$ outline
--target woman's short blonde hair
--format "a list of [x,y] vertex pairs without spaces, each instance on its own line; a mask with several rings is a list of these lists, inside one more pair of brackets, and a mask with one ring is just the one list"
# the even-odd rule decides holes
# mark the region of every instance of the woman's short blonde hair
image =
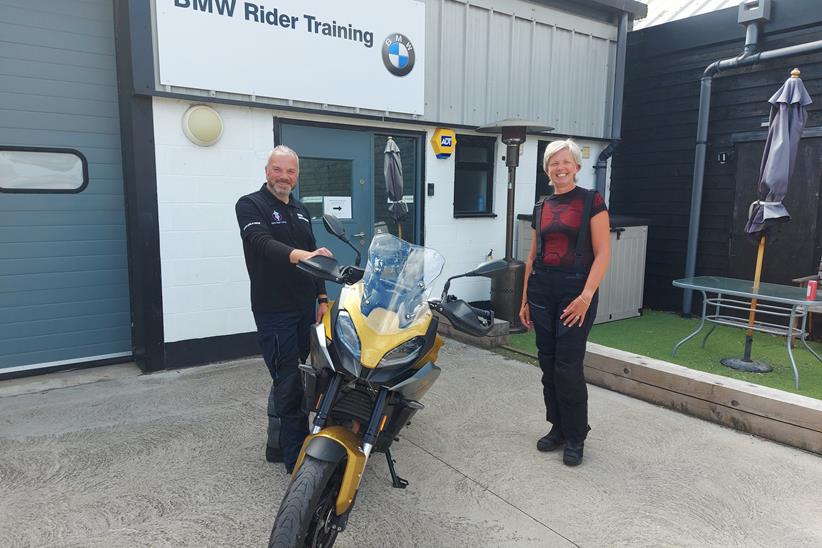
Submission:
[[579,146],[571,139],[550,142],[545,150],[543,158],[543,169],[547,175],[548,171],[548,167],[551,156],[564,149],[568,149],[572,154],[577,165],[581,168],[581,151]]

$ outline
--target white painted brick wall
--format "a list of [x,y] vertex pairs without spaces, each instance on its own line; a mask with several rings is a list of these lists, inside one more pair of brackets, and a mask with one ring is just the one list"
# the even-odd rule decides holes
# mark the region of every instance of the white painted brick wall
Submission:
[[[154,104],[155,150],[156,155],[165,341],[170,342],[255,331],[255,326],[250,309],[249,286],[234,209],[237,198],[259,188],[264,180],[264,164],[273,145],[273,112],[269,110],[211,104],[223,117],[224,133],[220,141],[212,147],[199,147],[188,141],[182,130],[181,120],[190,102],[156,98]],[[435,196],[425,198],[425,244],[441,252],[446,258],[445,269],[433,288],[432,295],[439,295],[447,277],[470,270],[483,261],[491,248],[495,259],[504,257],[508,169],[502,159],[506,146],[497,143],[494,197],[495,218],[454,219],[453,214],[454,182],[454,157],[443,160],[436,159],[429,142],[435,128],[421,126],[415,129],[428,132],[425,141],[426,183],[435,183]],[[537,139],[529,137],[523,148],[517,173],[515,214],[532,212],[535,181]],[[490,299],[490,279],[458,279],[452,285],[452,293],[470,301]],[[594,185],[593,165],[604,144],[580,141],[580,146],[591,146],[591,153],[579,175],[580,185],[590,188]],[[324,121],[319,115],[305,115],[306,120]],[[370,129],[388,126],[381,123],[367,123]],[[340,124],[341,119],[326,120]],[[515,248],[517,231],[515,222]]]
[[255,327],[250,309],[249,286],[234,209],[238,197],[258,189],[264,180],[264,164],[273,144],[272,116],[270,111],[212,104],[223,118],[224,132],[220,141],[212,147],[199,147],[190,142],[182,131],[181,120],[190,102],[165,99],[154,99],[154,115],[165,341],[170,342],[254,331]]

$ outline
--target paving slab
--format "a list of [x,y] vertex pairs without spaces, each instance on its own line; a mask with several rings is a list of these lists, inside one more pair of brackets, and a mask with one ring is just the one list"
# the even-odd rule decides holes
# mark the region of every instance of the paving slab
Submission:
[[[392,489],[384,455],[373,456],[347,529],[336,545],[357,546],[822,546],[822,489],[822,460],[819,456],[748,435],[595,387],[590,387],[591,431],[583,465],[572,470],[562,465],[560,453],[537,453],[534,441],[546,432],[538,368],[450,340],[441,352],[442,375],[423,400],[427,408],[419,412],[394,448],[398,472],[412,484],[406,490]],[[0,387],[0,546],[104,547],[129,546],[263,546],[288,480],[281,466],[264,462],[265,416],[268,375],[261,360],[252,359],[147,375],[107,371],[97,382],[76,385],[39,378],[40,391],[18,382]]]

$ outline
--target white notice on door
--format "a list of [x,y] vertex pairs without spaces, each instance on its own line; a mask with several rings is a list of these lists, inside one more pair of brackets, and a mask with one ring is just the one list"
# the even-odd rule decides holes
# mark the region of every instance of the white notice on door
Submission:
[[324,214],[330,214],[340,219],[351,219],[352,217],[351,197],[345,196],[324,196]]

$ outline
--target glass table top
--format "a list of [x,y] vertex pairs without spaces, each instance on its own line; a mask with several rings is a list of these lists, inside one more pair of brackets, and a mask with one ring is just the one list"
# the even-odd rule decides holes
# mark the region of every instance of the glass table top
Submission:
[[672,285],[682,288],[754,298],[755,297],[767,300],[792,304],[822,304],[822,288],[818,293],[815,301],[806,301],[806,289],[795,286],[791,286],[761,282],[758,292],[753,290],[753,280],[745,280],[713,276],[699,276],[674,280]]

